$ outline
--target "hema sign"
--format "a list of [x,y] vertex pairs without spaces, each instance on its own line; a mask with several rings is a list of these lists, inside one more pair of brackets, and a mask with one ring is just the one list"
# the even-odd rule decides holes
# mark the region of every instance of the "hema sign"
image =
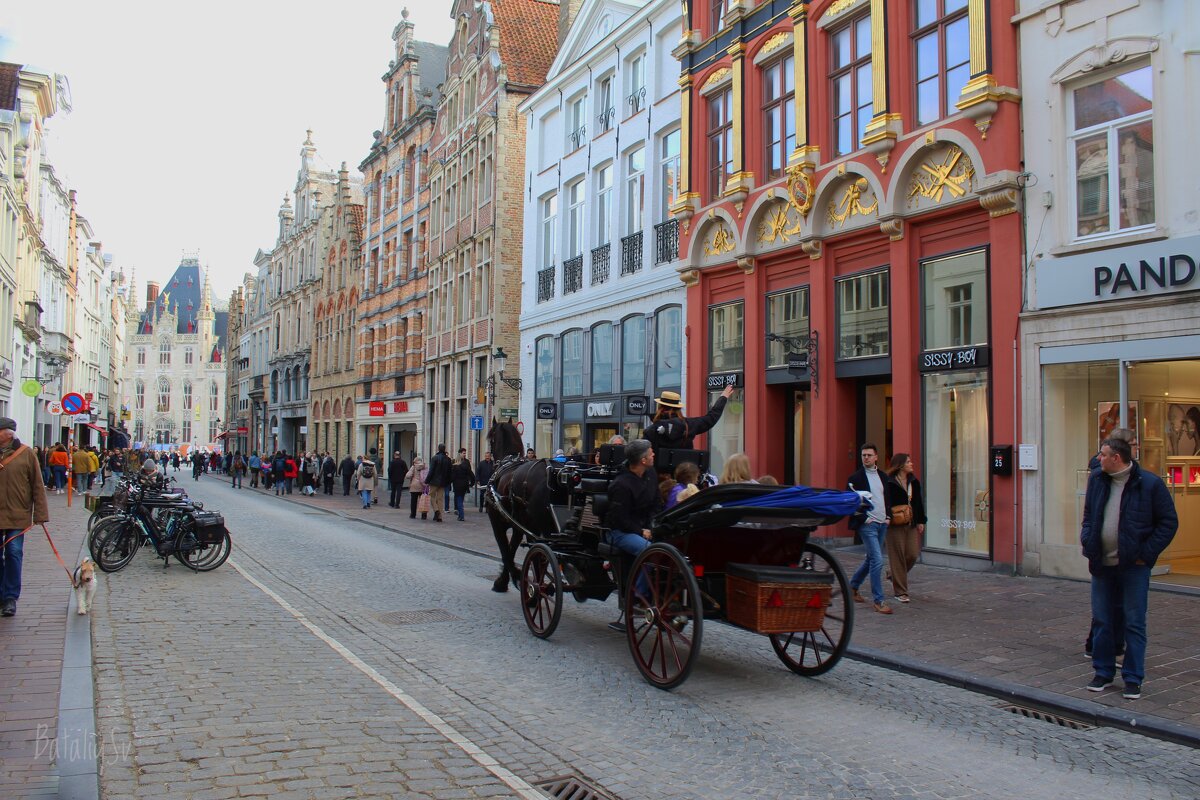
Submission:
[[1037,307],[1041,309],[1200,289],[1200,236],[1191,236],[1059,258],[1041,259],[1034,266],[1037,291]]

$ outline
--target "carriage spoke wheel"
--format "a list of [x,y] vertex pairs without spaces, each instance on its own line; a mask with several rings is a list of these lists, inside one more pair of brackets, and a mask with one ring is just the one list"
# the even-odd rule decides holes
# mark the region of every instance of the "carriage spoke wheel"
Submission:
[[522,612],[529,630],[538,638],[549,638],[557,627],[561,616],[563,603],[561,575],[557,558],[552,550],[544,544],[539,543],[530,546],[522,568],[520,589],[522,601]]
[[657,688],[672,689],[687,679],[699,654],[702,635],[703,603],[698,584],[689,564],[676,548],[663,542],[650,546],[637,557],[627,579],[625,599],[627,638],[635,663],[645,679]]
[[854,605],[845,572],[833,556],[822,546],[809,542],[805,546],[799,565],[801,569],[834,575],[830,605],[827,609],[821,628],[817,631],[776,634],[770,636],[772,646],[779,659],[790,669],[800,675],[813,676],[822,674],[830,669],[842,658],[849,643],[853,626]]

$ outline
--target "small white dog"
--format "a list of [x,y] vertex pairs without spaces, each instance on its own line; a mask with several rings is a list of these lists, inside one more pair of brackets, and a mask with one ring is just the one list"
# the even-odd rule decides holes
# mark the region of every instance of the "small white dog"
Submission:
[[96,566],[92,559],[86,557],[74,572],[74,581],[79,615],[86,615],[92,604],[92,600],[96,590],[97,582],[95,571]]

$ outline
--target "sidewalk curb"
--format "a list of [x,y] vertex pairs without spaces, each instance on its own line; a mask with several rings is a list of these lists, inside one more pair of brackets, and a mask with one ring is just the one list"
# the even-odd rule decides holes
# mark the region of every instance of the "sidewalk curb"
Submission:
[[[96,716],[93,677],[91,617],[77,614],[77,595],[72,591],[65,611],[67,615],[58,715],[56,772],[59,778],[58,799],[63,800],[99,800],[99,778],[98,755],[103,744],[96,734]],[[90,555],[85,536],[77,562]]]
[[1095,726],[1114,728],[1200,749],[1200,728],[1152,715],[1141,715],[1096,703],[1003,680],[979,677],[961,670],[940,666],[916,659],[905,659],[873,648],[852,646],[847,647],[847,656],[857,661],[926,679],[1064,716]]

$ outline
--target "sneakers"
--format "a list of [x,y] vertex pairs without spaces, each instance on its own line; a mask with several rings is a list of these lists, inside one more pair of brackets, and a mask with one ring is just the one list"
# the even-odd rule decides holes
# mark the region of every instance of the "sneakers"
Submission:
[[1125,681],[1122,697],[1126,699],[1137,699],[1141,697],[1142,692],[1142,688],[1140,683]]
[[858,603],[865,603],[866,601],[864,597],[860,593],[858,589],[853,589],[852,594],[854,601]]
[[911,602],[910,597],[906,594],[902,594],[900,595],[896,595],[895,598],[898,602],[906,604]]
[[874,611],[882,614],[889,615],[894,613],[892,608],[883,603],[874,603],[873,606]]
[[16,599],[11,598],[0,601],[0,616],[9,617],[14,616],[16,612]]
[[1086,689],[1092,692],[1100,692],[1113,684],[1113,678],[1104,678],[1098,675],[1097,675],[1087,684]]

